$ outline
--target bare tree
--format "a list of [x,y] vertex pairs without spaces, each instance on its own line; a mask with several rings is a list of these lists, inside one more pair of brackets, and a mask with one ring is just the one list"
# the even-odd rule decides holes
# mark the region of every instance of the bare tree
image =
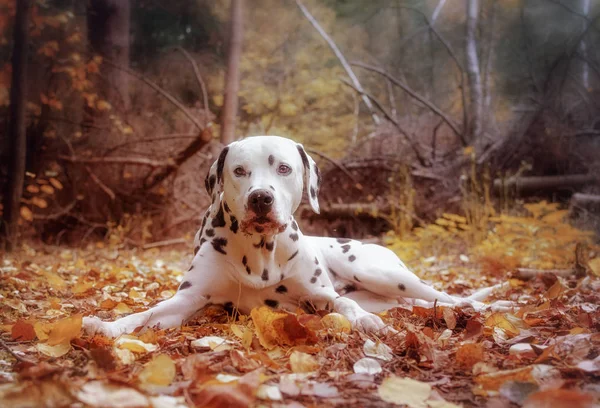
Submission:
[[129,76],[123,71],[113,65],[125,68],[129,67],[130,57],[130,0],[90,0],[87,13],[88,21],[88,37],[93,50],[114,64],[104,66],[103,73],[109,85],[105,90],[105,96],[112,104],[119,100],[125,109],[130,108],[129,83]]
[[26,152],[27,148],[26,127],[26,87],[28,31],[30,0],[18,0],[16,8],[13,54],[12,59],[12,74],[10,94],[9,121],[8,136],[10,145],[9,150],[10,161],[8,168],[9,177],[6,190],[3,197],[4,201],[3,221],[2,226],[7,250],[11,250],[14,246],[17,236],[18,224],[20,213],[20,203],[22,197],[26,166]]
[[470,116],[469,133],[471,143],[476,143],[482,132],[483,98],[483,92],[477,44],[477,34],[479,11],[479,0],[467,0],[466,41],[466,56],[467,64],[466,69],[469,82],[470,94],[470,108],[469,106]]
[[228,59],[223,109],[221,116],[221,143],[228,144],[234,141],[235,137],[237,111],[238,107],[239,74],[239,63],[242,51],[243,29],[243,0],[232,0],[231,5],[230,38],[228,50]]

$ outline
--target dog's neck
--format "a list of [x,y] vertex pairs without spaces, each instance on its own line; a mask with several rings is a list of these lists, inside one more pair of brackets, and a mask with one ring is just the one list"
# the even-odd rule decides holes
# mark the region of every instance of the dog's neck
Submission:
[[289,220],[284,231],[276,234],[260,234],[256,233],[250,234],[240,229],[239,221],[231,212],[225,202],[217,200],[211,205],[210,212],[213,216],[206,222],[213,227],[223,228],[221,233],[227,241],[226,248],[227,254],[235,254],[239,259],[233,259],[240,269],[240,277],[247,281],[255,286],[270,285],[284,279],[290,263],[299,253],[299,243],[303,237],[293,216]]

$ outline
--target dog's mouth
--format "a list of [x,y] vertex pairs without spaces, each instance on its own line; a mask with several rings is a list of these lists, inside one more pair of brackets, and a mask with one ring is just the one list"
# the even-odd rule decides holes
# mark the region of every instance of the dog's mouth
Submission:
[[282,224],[276,220],[273,219],[267,216],[255,216],[246,219],[241,223],[240,227],[243,232],[250,234],[257,233],[263,235],[274,235],[283,232],[287,228],[287,224]]

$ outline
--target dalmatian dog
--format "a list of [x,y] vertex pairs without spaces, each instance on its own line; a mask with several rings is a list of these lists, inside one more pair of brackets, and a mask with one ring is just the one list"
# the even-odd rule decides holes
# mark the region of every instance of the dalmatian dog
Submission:
[[333,310],[347,317],[355,329],[371,332],[388,330],[381,318],[372,313],[399,306],[399,300],[421,305],[454,305],[467,302],[479,309],[484,305],[480,302],[495,288],[487,288],[467,298],[460,298],[438,291],[412,273],[392,251],[384,247],[349,239],[303,236],[293,215],[300,203],[305,189],[312,210],[319,212],[318,196],[320,183],[319,169],[302,145],[285,138],[274,136],[256,136],[234,142],[226,147],[212,166],[205,180],[206,188],[213,201],[204,215],[201,228],[196,235],[193,261],[174,296],[143,312],[133,314],[108,323],[95,317],[84,317],[84,328],[89,332],[114,337],[145,327],[170,328],[180,326],[208,304],[220,304],[247,314],[252,308],[263,305],[295,311],[299,306]]

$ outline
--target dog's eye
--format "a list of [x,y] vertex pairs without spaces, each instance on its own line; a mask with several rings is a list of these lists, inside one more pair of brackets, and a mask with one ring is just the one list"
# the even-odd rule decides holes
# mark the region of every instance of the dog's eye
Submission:
[[243,167],[240,166],[235,168],[234,171],[235,176],[240,177],[242,177],[246,175],[246,172]]
[[290,174],[292,170],[291,167],[286,164],[280,164],[277,170],[278,174],[282,175],[286,175]]

